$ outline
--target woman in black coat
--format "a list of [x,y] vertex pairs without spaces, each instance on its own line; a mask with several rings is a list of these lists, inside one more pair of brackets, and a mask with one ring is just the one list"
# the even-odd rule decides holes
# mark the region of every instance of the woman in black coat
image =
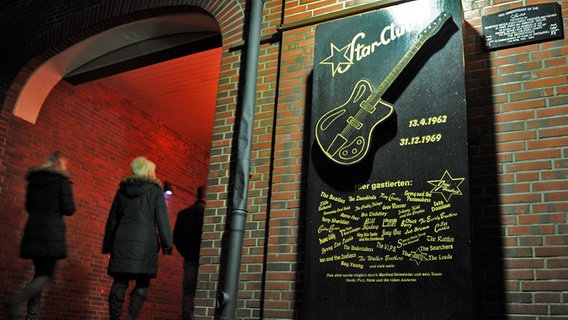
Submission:
[[110,258],[107,273],[114,278],[109,297],[109,313],[111,319],[120,319],[125,295],[130,280],[136,280],[136,285],[130,295],[131,297],[127,319],[136,319],[145,299],[151,279],[157,277],[158,259],[158,253],[161,247],[164,254],[171,255],[173,246],[171,224],[160,180],[155,178],[155,164],[143,157],[137,157],[131,164],[131,168],[134,175],[123,178],[115,195],[106,225],[103,243],[103,253],[110,253]]
[[39,311],[41,292],[45,285],[53,279],[57,260],[67,258],[66,227],[63,216],[72,216],[75,211],[71,182],[67,170],[67,159],[59,152],[53,152],[44,165],[30,169],[26,176],[28,183],[25,206],[29,216],[24,231],[20,249],[20,258],[29,259],[33,261],[35,273],[33,278],[27,286],[20,292],[11,297],[5,304],[9,319],[19,319],[18,311],[20,304],[28,300],[27,319],[39,319]]

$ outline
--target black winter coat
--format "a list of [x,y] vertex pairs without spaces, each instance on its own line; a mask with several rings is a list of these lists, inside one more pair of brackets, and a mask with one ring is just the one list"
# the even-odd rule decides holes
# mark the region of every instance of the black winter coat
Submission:
[[69,216],[73,215],[75,211],[75,204],[73,198],[71,182],[69,178],[62,173],[47,169],[37,168],[29,171],[26,177],[28,183],[25,206],[29,216],[24,231],[20,249],[20,257],[26,259],[43,258],[62,259],[67,256],[66,227],[63,217],[64,215]]
[[121,181],[120,186],[115,195],[106,225],[103,243],[103,253],[111,253],[107,271],[109,275],[114,277],[125,274],[149,276],[153,278],[157,276],[158,264],[158,255],[160,248],[166,253],[171,252],[173,245],[171,225],[164,194],[159,180],[147,177],[140,177],[135,176],[125,178]]
[[179,212],[177,218],[173,234],[174,240],[174,244],[184,259],[195,263],[199,263],[201,241],[205,202],[198,200],[195,204]]

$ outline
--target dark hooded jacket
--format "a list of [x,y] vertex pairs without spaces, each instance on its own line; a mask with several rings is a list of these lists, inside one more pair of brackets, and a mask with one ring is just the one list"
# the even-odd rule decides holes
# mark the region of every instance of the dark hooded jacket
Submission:
[[115,195],[106,225],[103,243],[103,253],[110,253],[110,257],[107,272],[112,277],[125,274],[142,275],[156,277],[158,268],[158,254],[161,246],[164,253],[171,253],[173,246],[171,225],[164,194],[159,180],[147,177],[132,176],[123,179],[118,190]]
[[43,168],[34,168],[28,172],[26,178],[28,182],[25,207],[29,215],[24,231],[20,249],[20,257],[27,259],[41,258],[62,259],[67,256],[66,227],[63,217],[64,215],[69,216],[73,215],[75,211],[75,204],[73,198],[71,182],[65,173]]

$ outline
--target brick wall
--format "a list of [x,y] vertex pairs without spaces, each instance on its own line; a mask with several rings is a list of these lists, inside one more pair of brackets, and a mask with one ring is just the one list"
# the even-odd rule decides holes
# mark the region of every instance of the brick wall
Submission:
[[[2,112],[3,127],[9,134],[6,143],[6,154],[2,161],[7,173],[3,178],[2,197],[2,218],[0,222],[1,248],[3,254],[0,259],[1,299],[19,289],[29,280],[33,273],[31,262],[18,258],[19,243],[27,215],[23,207],[26,182],[24,177],[27,169],[32,166],[42,164],[52,150],[58,149],[68,156],[77,210],[75,215],[66,219],[69,248],[69,257],[59,263],[55,282],[45,292],[43,306],[45,319],[104,319],[107,315],[107,305],[106,301],[112,280],[106,273],[107,256],[101,254],[102,239],[107,216],[115,192],[121,177],[130,174],[129,163],[135,156],[144,155],[157,164],[157,177],[172,182],[175,194],[168,197],[168,206],[173,227],[177,213],[195,200],[195,191],[198,186],[206,183],[209,151],[201,149],[142,112],[119,95],[105,87],[89,84],[74,87],[66,83],[60,83],[49,96],[35,126],[16,118],[6,112]],[[181,293],[182,260],[176,250],[173,256],[160,256],[159,277],[152,281],[148,299],[142,313],[142,319],[177,318]]]
[[[560,40],[485,53],[480,46],[481,16],[498,11],[539,2],[482,3],[474,1],[464,1],[464,37],[468,107],[473,229],[475,237],[475,291],[477,319],[561,319],[567,315],[568,265],[565,258],[568,253],[566,167],[567,98],[566,40]],[[303,143],[305,113],[309,105],[309,73],[312,68],[314,25],[284,32],[281,44],[262,44],[259,70],[255,129],[251,186],[254,192],[251,196],[241,271],[240,298],[238,302],[237,318],[301,319],[303,235],[302,200],[306,147]],[[264,9],[263,35],[270,36],[277,24],[294,22],[306,17],[312,17],[373,1],[290,1],[283,3],[268,0]],[[220,153],[212,161],[210,183],[222,181],[217,177],[228,177],[227,168],[221,164],[231,158],[222,141],[214,141],[213,153]],[[222,80],[228,81],[220,89],[220,94],[233,85],[229,80],[238,73],[232,64],[239,56],[227,53],[224,57]],[[222,243],[220,233],[211,232],[208,236]],[[214,299],[203,299],[203,306],[211,306]],[[213,273],[202,280],[216,281],[217,276]],[[566,9],[567,2],[561,1],[561,5]],[[219,217],[227,212],[217,211]]]
[[[544,3],[540,1],[519,1],[478,8],[474,2],[466,3],[467,36],[465,41],[466,51],[466,82],[468,90],[470,155],[471,160],[472,206],[475,222],[477,268],[481,270],[477,275],[479,305],[486,319],[503,319],[503,312],[511,319],[565,319],[568,312],[566,307],[568,286],[568,236],[567,231],[568,193],[566,152],[568,127],[567,63],[568,43],[565,39],[484,53],[480,45],[481,16],[525,5]],[[568,2],[560,0],[565,16]]]
[[[478,319],[565,319],[568,287],[567,191],[566,187],[568,112],[567,79],[567,40],[560,40],[485,53],[480,46],[481,16],[498,11],[544,1],[482,2],[462,1],[465,19],[464,32],[470,161],[470,175],[474,236],[476,310]],[[237,314],[237,319],[301,319],[303,255],[303,200],[307,147],[303,143],[306,134],[304,124],[309,101],[315,25],[284,31],[282,43],[262,44],[260,52],[248,211],[243,250]],[[222,27],[224,49],[208,178],[208,202],[198,290],[198,315],[201,320],[215,316],[215,294],[223,287],[229,214],[228,206],[231,196],[232,152],[235,148],[236,122],[239,116],[239,77],[242,65],[240,50],[233,50],[241,41],[245,1],[185,1],[213,14]],[[44,154],[26,146],[39,136],[48,144],[70,133],[62,132],[30,136],[30,125],[12,118],[3,110],[0,125],[0,144],[6,143],[1,165],[9,168],[0,183],[4,192],[0,193],[3,219],[1,226],[10,232],[1,232],[6,254],[2,262],[28,273],[10,275],[4,290],[9,291],[29,277],[29,268],[12,254],[22,219],[6,212],[18,212],[23,185],[19,173],[39,161]],[[284,1],[267,0],[264,5],[263,36],[272,35],[278,25],[375,1],[308,0]],[[97,254],[90,262],[69,264],[66,268],[76,270],[70,281],[85,278],[85,265],[103,269],[104,263]],[[103,310],[104,296],[95,290],[79,296],[82,301],[92,301],[94,310]],[[84,198],[83,207],[92,207],[98,197],[110,197],[113,187],[93,192]],[[165,312],[168,301],[154,301],[153,307]],[[112,181],[117,180],[124,168],[114,168]],[[84,124],[85,128],[104,125],[99,121]],[[566,18],[568,1],[560,1]],[[99,215],[106,214],[107,207],[101,207]],[[137,2],[139,10],[147,2]],[[118,12],[129,12],[124,5]],[[80,218],[71,218],[70,225]],[[59,121],[49,125],[62,126]],[[23,156],[34,155],[29,161]],[[45,43],[41,38],[33,43]],[[86,154],[88,149],[78,146]]]

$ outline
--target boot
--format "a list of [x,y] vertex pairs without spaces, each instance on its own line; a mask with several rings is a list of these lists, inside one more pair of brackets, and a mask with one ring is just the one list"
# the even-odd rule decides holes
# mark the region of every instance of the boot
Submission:
[[14,320],[19,319],[19,304],[14,301],[12,298],[2,303],[8,320]]
[[40,310],[41,295],[40,297],[39,295],[28,299],[27,308],[27,315],[26,320],[39,320],[40,318],[39,314]]
[[136,320],[144,302],[146,300],[147,292],[147,288],[140,287],[136,287],[132,292],[129,307],[129,311],[126,320]]
[[51,278],[48,276],[39,276],[33,278],[30,282],[23,290],[11,297],[8,301],[4,302],[7,314],[9,320],[14,320],[20,318],[19,312],[19,308],[21,304],[27,300],[37,296],[38,297],[40,296],[43,288],[50,282]]
[[119,282],[115,281],[112,285],[108,300],[109,304],[109,312],[110,320],[119,320],[122,312],[124,300],[125,293],[128,286],[128,283]]
[[109,312],[110,320],[120,320],[120,318],[122,311],[124,300],[120,300],[116,297],[115,296],[111,296],[108,301],[109,303]]

